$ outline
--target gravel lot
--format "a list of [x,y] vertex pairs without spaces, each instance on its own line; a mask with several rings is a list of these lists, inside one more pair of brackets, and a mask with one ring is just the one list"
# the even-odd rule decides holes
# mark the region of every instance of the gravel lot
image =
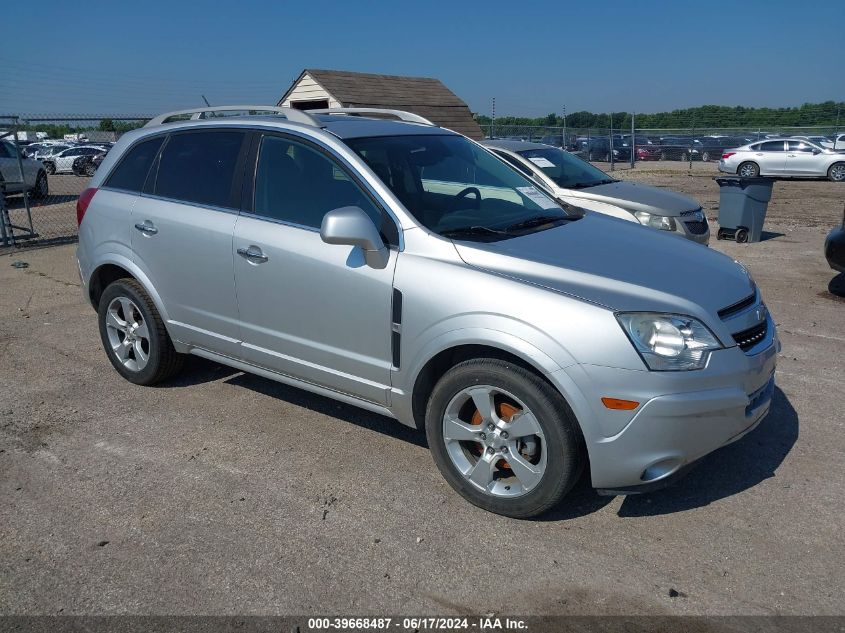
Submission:
[[[584,480],[559,510],[539,521],[515,521],[482,512],[453,494],[434,467],[422,436],[385,418],[197,359],[177,381],[155,388],[136,387],[118,377],[100,347],[93,310],[81,298],[71,245],[0,256],[0,575],[0,612],[21,614],[240,613],[267,614],[630,614],[843,614],[845,602],[845,536],[840,505],[845,488],[842,380],[845,362],[845,279],[829,270],[821,254],[824,235],[841,217],[845,186],[823,182],[777,183],[764,242],[748,245],[712,241],[712,246],[744,262],[755,276],[778,323],[783,344],[773,411],[754,433],[711,456],[676,487],[639,497],[598,497]],[[713,218],[719,191],[711,179],[716,166],[659,163],[614,175],[677,189],[698,197]]]

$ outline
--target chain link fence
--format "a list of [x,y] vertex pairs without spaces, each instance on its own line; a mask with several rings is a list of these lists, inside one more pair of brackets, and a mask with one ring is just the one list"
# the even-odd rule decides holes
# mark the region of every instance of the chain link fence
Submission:
[[101,159],[119,137],[127,131],[142,126],[149,116],[44,116],[0,115],[0,246],[0,253],[17,249],[71,242],[77,240],[76,199],[87,186]]

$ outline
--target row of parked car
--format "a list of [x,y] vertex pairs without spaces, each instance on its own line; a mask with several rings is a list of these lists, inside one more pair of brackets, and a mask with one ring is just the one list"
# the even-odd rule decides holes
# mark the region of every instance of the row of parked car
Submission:
[[[633,150],[636,160],[643,161],[661,160],[698,161],[718,161],[725,150],[731,149],[759,141],[784,137],[780,135],[762,132],[744,135],[710,135],[706,136],[670,135],[657,137],[642,135],[621,134],[592,136],[575,135],[549,134],[539,139],[540,143],[562,148],[590,161],[610,162],[612,156],[614,161],[629,161]],[[836,134],[829,136],[808,136],[792,137],[808,140],[823,149],[838,150],[845,150],[845,134]],[[529,141],[533,139],[521,136],[508,136],[497,140]]]
[[95,171],[113,145],[110,141],[98,143],[88,142],[83,143],[63,141],[45,141],[23,146],[22,151],[25,157],[41,162],[47,174],[72,173],[78,175],[91,176]]

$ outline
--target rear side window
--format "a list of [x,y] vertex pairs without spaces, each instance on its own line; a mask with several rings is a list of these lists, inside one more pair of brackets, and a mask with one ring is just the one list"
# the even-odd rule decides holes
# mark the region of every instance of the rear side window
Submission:
[[165,137],[157,137],[140,143],[130,149],[106,181],[105,186],[138,193],[142,188],[150,167]]
[[761,144],[759,149],[762,151],[777,152],[784,152],[784,145],[783,141],[769,141]]
[[245,136],[242,131],[203,131],[180,133],[171,135],[163,150],[159,163],[155,195],[191,203],[227,208],[237,208],[238,202],[233,195],[233,185],[238,159]]

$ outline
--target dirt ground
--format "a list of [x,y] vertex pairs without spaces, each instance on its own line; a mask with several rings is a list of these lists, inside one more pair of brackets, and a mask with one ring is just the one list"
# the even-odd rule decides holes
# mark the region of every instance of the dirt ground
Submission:
[[[782,343],[772,412],[752,434],[712,455],[675,487],[640,497],[599,497],[584,479],[561,507],[539,521],[517,521],[489,514],[467,504],[447,486],[434,467],[423,436],[384,418],[260,378],[196,359],[178,379],[156,388],[135,387],[115,374],[99,344],[95,315],[82,298],[71,245],[0,256],[0,593],[0,613],[35,614],[469,614],[843,614],[845,610],[845,540],[841,507],[845,485],[845,417],[842,412],[845,336],[845,281],[828,268],[821,253],[825,233],[841,219],[845,186],[822,182],[781,182],[776,185],[764,242],[744,245],[712,240],[711,245],[748,265],[777,323]],[[614,175],[673,188],[698,197],[713,218],[718,197],[714,165],[695,164],[692,175],[659,162]]]

